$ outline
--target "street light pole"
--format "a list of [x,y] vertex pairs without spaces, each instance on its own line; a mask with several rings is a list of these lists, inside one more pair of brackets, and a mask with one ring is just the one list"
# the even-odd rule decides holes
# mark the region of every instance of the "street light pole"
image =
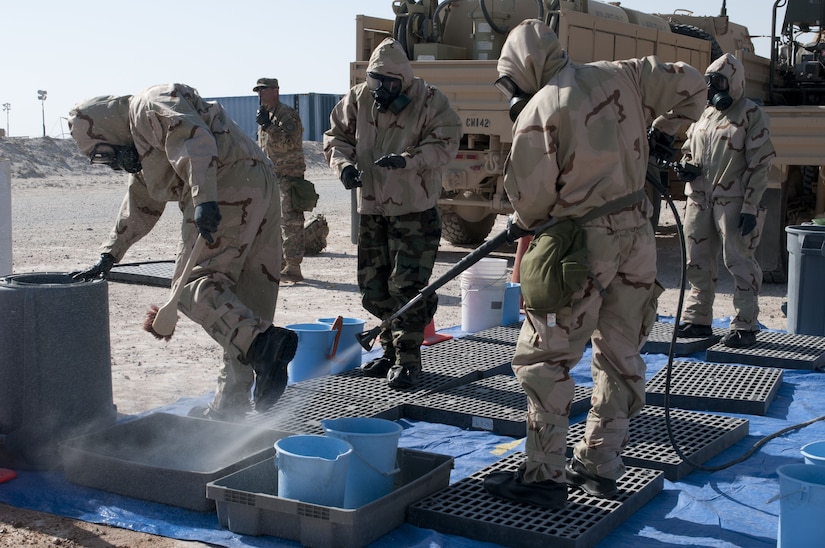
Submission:
[[10,138],[9,123],[9,112],[11,108],[11,104],[7,102],[2,105],[3,109],[6,113],[6,136]]
[[45,120],[45,116],[44,105],[47,95],[47,90],[38,90],[38,98],[41,102],[42,120],[43,133],[43,137],[46,137]]

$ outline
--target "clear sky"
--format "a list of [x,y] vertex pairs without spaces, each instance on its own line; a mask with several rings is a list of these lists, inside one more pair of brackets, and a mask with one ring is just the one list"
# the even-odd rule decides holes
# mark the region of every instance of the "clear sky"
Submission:
[[[42,137],[43,133],[57,138],[67,133],[65,118],[74,103],[99,95],[127,95],[157,83],[183,82],[196,88],[206,97],[255,95],[250,91],[258,77],[278,77],[282,94],[317,93],[345,93],[349,84],[349,63],[355,59],[355,18],[357,14],[393,19],[392,0],[198,0],[143,0],[136,2],[73,0],[4,0],[0,6],[0,128],[9,127],[11,136]],[[748,27],[751,34],[770,36],[773,0],[727,0],[727,13],[733,21]],[[670,13],[677,9],[690,9],[696,15],[719,15],[723,0],[622,0],[622,5],[636,10]],[[770,38],[754,38],[758,55],[769,56]],[[38,89],[47,91],[45,102],[38,99]],[[12,106],[6,112],[1,105],[7,103]]]

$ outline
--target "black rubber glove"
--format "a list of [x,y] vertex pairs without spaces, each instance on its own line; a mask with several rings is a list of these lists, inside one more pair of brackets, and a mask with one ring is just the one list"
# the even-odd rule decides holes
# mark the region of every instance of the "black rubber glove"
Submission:
[[107,278],[110,271],[116,261],[112,255],[108,253],[102,253],[97,263],[88,269],[83,271],[77,272],[72,274],[72,278],[75,280],[87,281],[98,278]]
[[674,146],[674,137],[670,135],[666,134],[655,128],[651,127],[648,132],[648,139],[650,150],[650,155],[664,163],[668,163],[672,161],[676,153]]
[[679,180],[683,182],[693,182],[697,176],[701,174],[701,168],[693,164],[683,161],[681,163],[675,164],[674,169]]
[[199,204],[195,207],[194,220],[199,232],[210,244],[214,242],[212,235],[217,229],[221,218],[221,216],[217,202],[212,201]]
[[347,165],[342,171],[340,179],[347,190],[351,190],[362,186],[360,173],[353,165]]
[[389,154],[391,155],[386,155],[378,159],[374,164],[377,166],[387,168],[391,170],[398,169],[402,169],[406,167],[406,160],[403,156],[395,154]]
[[746,236],[754,230],[757,224],[757,220],[755,215],[746,213],[741,213],[739,218],[739,222],[738,227],[740,227],[742,236]]
[[526,235],[529,235],[533,233],[532,231],[521,228],[520,226],[513,222],[513,217],[509,215],[506,227],[506,232],[507,234],[506,239],[509,244],[514,244],[516,240]]
[[263,129],[267,129],[272,123],[270,119],[270,115],[265,106],[260,105],[257,111],[256,117],[256,121]]

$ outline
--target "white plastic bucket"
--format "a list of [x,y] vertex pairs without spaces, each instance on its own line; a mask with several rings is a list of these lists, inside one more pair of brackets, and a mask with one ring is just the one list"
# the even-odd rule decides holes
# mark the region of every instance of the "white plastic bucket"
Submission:
[[825,465],[825,441],[818,441],[809,443],[802,447],[801,452],[804,458],[806,464]]
[[825,520],[822,519],[825,514],[825,466],[813,466],[806,464],[788,464],[777,467],[777,473],[780,479],[780,515],[777,540],[777,548],[794,548],[821,547],[825,534]]
[[460,282],[462,298],[461,330],[471,333],[501,325],[505,292],[507,259],[484,258],[462,273]]
[[353,456],[350,462],[343,507],[348,509],[357,508],[384,496],[392,491],[395,475],[400,471],[396,464],[396,456],[402,428],[398,423],[384,419],[364,417],[353,417],[321,420],[321,425],[328,436],[347,441],[353,448]]
[[353,451],[352,446],[344,440],[320,435],[296,435],[279,439],[275,443],[277,472],[278,476],[278,496],[313,504],[336,507],[343,507],[348,469]]

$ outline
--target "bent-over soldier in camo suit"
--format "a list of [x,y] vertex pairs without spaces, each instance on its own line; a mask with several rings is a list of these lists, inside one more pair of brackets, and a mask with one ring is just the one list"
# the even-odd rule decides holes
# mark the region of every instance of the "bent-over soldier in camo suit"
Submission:
[[281,215],[281,229],[283,240],[283,252],[285,264],[281,272],[281,280],[295,282],[303,280],[301,265],[305,253],[304,230],[305,217],[304,211],[293,206],[292,187],[294,179],[303,180],[306,168],[303,149],[303,129],[299,114],[295,110],[280,102],[278,80],[274,78],[260,78],[253,89],[259,96],[261,105],[256,120],[260,127],[258,134],[258,143],[273,163],[280,191]]
[[[645,405],[645,365],[639,351],[656,317],[657,297],[661,290],[656,281],[656,245],[649,217],[652,207],[643,191],[649,151],[647,128],[652,125],[668,136],[702,115],[705,88],[701,74],[685,63],[662,63],[654,56],[613,62],[571,63],[553,31],[539,20],[526,20],[510,32],[498,62],[498,74],[508,80],[516,98],[529,99],[514,122],[512,148],[505,165],[504,185],[515,212],[512,222],[523,229],[531,229],[551,219],[573,218],[583,229],[590,276],[568,305],[551,314],[528,308],[511,366],[528,397],[526,459],[517,472],[495,472],[485,477],[484,486],[494,496],[556,509],[565,506],[569,482],[593,495],[608,498],[616,493],[616,480],[626,472],[620,455],[627,441],[629,420]],[[592,344],[591,370],[594,387],[584,437],[575,444],[573,459],[565,460],[569,413],[575,389],[571,369],[578,363],[588,342]]]
[[175,284],[199,234],[208,241],[184,287],[178,307],[223,347],[223,367],[219,375],[215,396],[208,408],[195,408],[191,413],[213,419],[240,420],[249,410],[253,384],[256,409],[265,410],[277,401],[287,385],[287,365],[297,349],[297,335],[292,331],[272,325],[277,300],[281,253],[276,180],[270,163],[256,143],[237,126],[219,104],[204,101],[193,88],[182,84],[155,85],[133,96],[99,96],[76,105],[69,115],[69,129],[81,152],[93,161],[129,173],[129,186],[110,237],[103,243],[99,263],[75,275],[78,280],[106,276],[132,245],[152,230],[169,202],[176,202],[182,212],[181,237],[173,280]]
[[[387,38],[373,51],[367,69],[367,82],[353,86],[330,114],[331,127],[324,135],[324,156],[347,189],[357,188],[360,222],[358,236],[358,283],[365,309],[383,321],[417,295],[429,282],[441,237],[441,222],[437,207],[442,185],[442,168],[456,155],[461,135],[461,123],[444,94],[414,75],[406,54],[397,41]],[[421,368],[420,346],[424,339],[424,330],[436,311],[437,295],[431,295],[392,322],[390,329],[382,330],[379,337],[384,353],[381,357],[364,365],[361,370],[367,376],[386,376],[390,387],[403,389],[417,386]]]
[[727,269],[734,280],[733,304],[736,313],[722,342],[728,347],[741,348],[755,345],[758,328],[758,297],[762,281],[762,271],[755,257],[764,224],[765,208],[759,205],[768,183],[767,173],[775,153],[770,137],[768,119],[759,106],[745,96],[745,77],[743,64],[734,55],[726,54],[711,63],[705,73],[707,84],[707,106],[701,118],[689,128],[683,148],[683,162],[699,167],[702,172],[694,178],[680,169],[680,178],[686,182],[686,209],[684,226],[687,257],[687,277],[691,287],[681,325],[676,334],[681,337],[707,337],[712,335],[713,306],[718,275],[718,259],[721,251]]

